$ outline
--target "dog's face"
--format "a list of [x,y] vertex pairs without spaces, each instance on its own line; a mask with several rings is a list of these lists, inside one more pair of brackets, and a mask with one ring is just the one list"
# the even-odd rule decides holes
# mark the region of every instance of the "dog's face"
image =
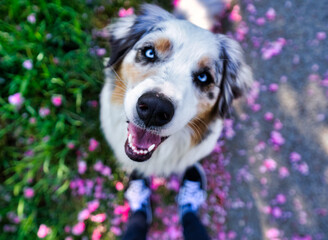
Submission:
[[193,145],[196,145],[206,136],[209,124],[218,117],[223,117],[229,113],[232,100],[241,95],[243,91],[247,89],[251,79],[251,74],[248,68],[244,63],[240,47],[236,42],[221,35],[215,35],[184,20],[178,20],[165,11],[155,6],[145,5],[140,16],[122,19],[110,28],[111,36],[112,55],[109,64],[116,72],[116,81],[111,100],[115,104],[123,104],[128,124],[128,134],[125,146],[125,151],[129,158],[135,161],[147,161],[164,140],[179,131],[190,131]]

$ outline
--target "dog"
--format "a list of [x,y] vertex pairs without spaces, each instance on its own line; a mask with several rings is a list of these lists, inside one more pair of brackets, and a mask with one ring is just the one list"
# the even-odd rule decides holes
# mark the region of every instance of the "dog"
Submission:
[[105,82],[101,92],[100,99],[101,107],[100,111],[101,127],[121,166],[128,172],[135,170],[145,175],[167,176],[173,173],[182,173],[187,168],[211,153],[222,131],[223,119],[230,115],[232,101],[247,92],[252,83],[252,74],[249,66],[245,63],[241,47],[237,42],[223,35],[212,33],[185,20],[178,19],[173,15],[159,7],[146,4],[141,7],[140,15],[122,18],[109,26],[111,50],[111,56],[105,69]]

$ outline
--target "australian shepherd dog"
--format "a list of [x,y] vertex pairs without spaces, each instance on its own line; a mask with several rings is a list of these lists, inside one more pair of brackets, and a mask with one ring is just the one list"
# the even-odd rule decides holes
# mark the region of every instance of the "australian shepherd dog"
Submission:
[[139,15],[122,18],[109,26],[111,50],[111,56],[105,67],[105,82],[101,94],[101,125],[105,136],[122,167],[128,171],[136,170],[145,175],[153,175],[167,176],[173,173],[181,173],[187,168],[211,153],[222,130],[223,119],[230,114],[232,101],[241,96],[250,88],[252,81],[252,75],[249,67],[245,63],[241,47],[237,42],[221,34],[215,34],[197,26],[186,20],[178,19],[168,12],[154,5],[143,5]]

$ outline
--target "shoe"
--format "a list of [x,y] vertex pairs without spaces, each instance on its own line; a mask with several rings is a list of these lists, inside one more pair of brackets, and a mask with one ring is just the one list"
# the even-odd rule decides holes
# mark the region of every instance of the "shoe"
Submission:
[[197,213],[199,206],[205,202],[207,194],[206,191],[206,176],[204,170],[201,165],[198,163],[188,168],[184,174],[179,192],[177,199],[179,209],[179,213],[180,219],[188,212],[192,212]]
[[150,187],[150,180],[149,178],[145,178],[135,170],[130,174],[129,186],[126,192],[125,193],[125,197],[128,201],[131,209],[133,213],[137,211],[145,212],[146,216],[147,222],[149,225],[152,221],[152,213],[150,199],[151,191],[149,185]]

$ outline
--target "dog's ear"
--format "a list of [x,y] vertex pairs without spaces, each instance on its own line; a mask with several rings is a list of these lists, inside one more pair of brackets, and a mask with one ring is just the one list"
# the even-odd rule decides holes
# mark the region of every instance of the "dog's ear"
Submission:
[[220,53],[219,58],[220,58],[219,71],[222,77],[220,84],[220,93],[218,101],[218,108],[219,114],[222,118],[231,116],[231,107],[233,99],[237,98],[248,92],[253,82],[253,78],[251,70],[249,66],[245,63],[244,59],[243,52],[239,44],[235,41],[223,35],[218,35],[220,49]]
[[113,24],[108,27],[110,34],[111,56],[108,65],[113,66],[120,62],[124,57],[127,53],[135,44],[140,38],[154,29],[158,23],[174,18],[174,16],[169,13],[161,8],[157,6],[148,4],[143,4],[140,10],[140,14],[119,19],[116,23]]

